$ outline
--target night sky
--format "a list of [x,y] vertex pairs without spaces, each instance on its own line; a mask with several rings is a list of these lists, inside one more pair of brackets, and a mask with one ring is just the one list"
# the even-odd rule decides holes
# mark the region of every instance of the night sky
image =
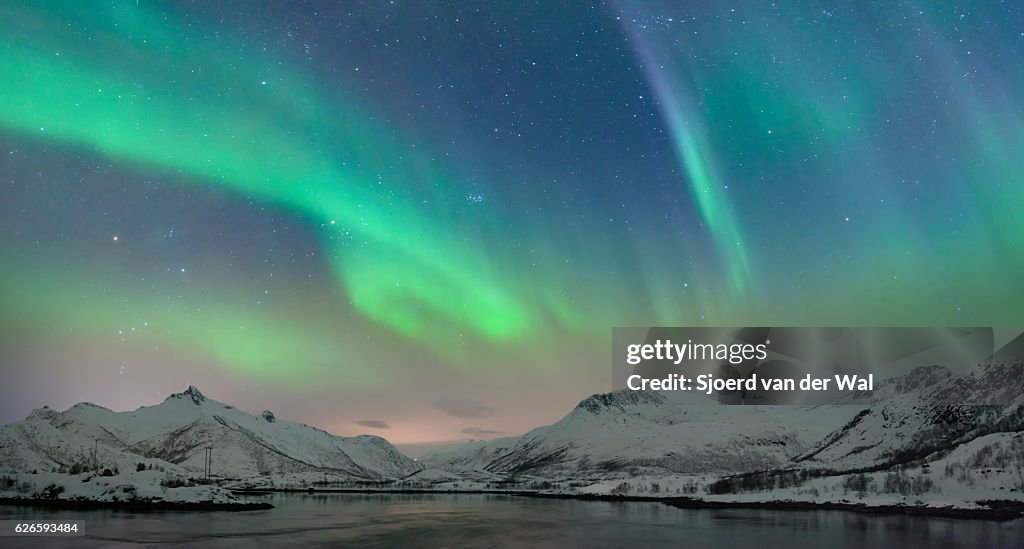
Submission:
[[858,2],[828,7],[819,2],[686,5],[681,3],[437,2],[191,2],[40,0],[0,4],[0,364],[0,423],[18,420],[43,403],[62,408],[83,400],[122,410],[154,403],[192,383],[215,399],[348,434],[372,432],[402,444],[512,434],[555,420],[587,394],[610,390],[611,327],[635,325],[1015,326],[1024,322],[1024,12],[1012,3]]

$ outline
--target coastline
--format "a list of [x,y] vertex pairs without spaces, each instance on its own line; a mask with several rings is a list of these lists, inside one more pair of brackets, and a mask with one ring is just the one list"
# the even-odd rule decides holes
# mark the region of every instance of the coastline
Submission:
[[414,489],[329,489],[315,490],[283,488],[263,489],[243,489],[231,490],[234,494],[255,496],[276,493],[287,493],[313,495],[322,494],[342,494],[469,495],[499,495],[516,497],[616,502],[644,502],[659,503],[678,508],[695,509],[753,509],[799,511],[844,511],[878,515],[907,515],[929,517],[1003,522],[1024,517],[1024,502],[1012,500],[987,500],[976,502],[986,507],[971,508],[950,506],[940,507],[905,505],[871,505],[853,502],[814,502],[790,500],[738,501],[709,500],[691,497],[652,497],[625,495],[595,494],[575,494],[513,490],[436,490]]
[[[650,497],[630,495],[592,494],[576,494],[514,490],[436,490],[414,489],[369,489],[347,488],[313,490],[292,488],[268,488],[264,489],[231,489],[232,494],[243,496],[257,496],[281,493],[304,495],[349,494],[377,495],[390,494],[430,496],[435,495],[447,496],[458,495],[491,495],[528,498],[616,502],[639,502],[658,503],[684,509],[750,509],[800,511],[843,511],[877,515],[903,515],[968,520],[985,520],[1003,522],[1024,517],[1024,502],[1013,500],[988,500],[976,502],[983,507],[970,508],[950,506],[942,507],[907,505],[871,505],[860,502],[814,502],[791,500],[740,501],[711,500],[692,497]],[[136,512],[165,511],[225,511],[232,512],[274,509],[274,505],[266,502],[246,501],[227,502],[205,501],[175,501],[157,500],[105,501],[89,499],[51,499],[2,497],[0,505],[73,510],[109,509]]]
[[228,511],[232,512],[273,509],[274,505],[263,502],[226,502],[204,501],[191,502],[183,501],[147,501],[143,500],[123,501],[107,501],[87,499],[50,499],[28,498],[6,498],[0,498],[0,505],[54,509],[81,510],[93,510],[104,509],[137,512],[160,511]]

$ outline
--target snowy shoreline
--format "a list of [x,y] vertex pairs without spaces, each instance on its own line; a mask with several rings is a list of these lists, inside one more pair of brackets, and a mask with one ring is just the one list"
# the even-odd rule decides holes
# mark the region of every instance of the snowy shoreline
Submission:
[[158,470],[145,470],[106,475],[91,473],[82,473],[74,475],[48,472],[32,474],[0,476],[0,505],[30,506],[63,509],[115,509],[136,511],[157,510],[208,511],[228,511],[266,509],[274,507],[268,503],[239,500],[230,490],[210,484],[196,484]]
[[1024,517],[1024,503],[1012,500],[993,500],[977,502],[980,507],[932,506],[928,505],[876,504],[849,502],[818,502],[787,500],[747,501],[725,501],[683,497],[662,502],[673,507],[696,509],[723,509],[738,508],[806,511],[846,511],[882,515],[909,515],[941,518],[1007,521]]
[[408,488],[396,489],[380,488],[376,489],[354,488],[322,489],[266,488],[262,489],[239,489],[231,491],[239,495],[261,495],[281,493],[316,495],[321,494],[346,494],[459,495],[491,495],[532,498],[619,502],[641,502],[660,503],[674,507],[692,509],[752,509],[798,511],[844,511],[882,515],[908,515],[941,518],[1006,521],[1024,517],[1024,502],[1017,500],[988,500],[976,502],[977,506],[969,507],[949,505],[945,506],[905,504],[870,504],[865,502],[839,501],[820,502],[776,499],[754,500],[707,499],[682,496],[659,497],[651,496],[581,493],[540,492],[533,491],[473,489],[469,490],[443,489],[436,490]]
[[956,519],[1006,521],[1024,517],[1024,502],[1017,500],[986,500],[975,502],[974,506],[871,502],[844,500],[840,501],[812,501],[788,499],[744,499],[713,497],[706,498],[683,496],[649,496],[617,494],[550,492],[525,490],[389,488],[341,488],[311,489],[289,488],[264,488],[227,490],[211,487],[210,499],[165,499],[157,497],[141,497],[133,499],[103,498],[96,496],[72,495],[68,497],[14,497],[0,494],[0,505],[39,507],[53,509],[111,509],[135,512],[158,511],[242,511],[271,509],[275,506],[267,502],[247,501],[234,497],[286,493],[302,495],[343,494],[381,495],[386,494],[453,496],[451,495],[490,495],[516,497],[591,501],[659,503],[679,508],[694,509],[751,509],[797,511],[844,511],[880,515],[906,515]]
[[102,509],[109,509],[136,512],[159,511],[240,511],[263,510],[275,508],[272,504],[261,502],[172,501],[161,500],[157,501],[136,500],[130,501],[110,501],[83,499],[65,499],[49,500],[34,498],[0,498],[0,505],[57,509],[85,510]]

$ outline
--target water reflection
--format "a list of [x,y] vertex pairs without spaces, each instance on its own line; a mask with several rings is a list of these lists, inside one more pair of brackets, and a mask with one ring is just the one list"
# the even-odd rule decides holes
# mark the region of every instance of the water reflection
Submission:
[[[232,513],[167,512],[138,514],[110,511],[52,511],[0,506],[0,520],[21,518],[40,521],[78,520],[87,535],[75,538],[34,538],[33,547],[106,547],[139,543],[173,543],[183,547],[322,546],[345,544],[376,547],[389,546],[500,547],[524,546],[543,547],[587,546],[592,547],[676,546],[699,547],[776,547],[831,549],[871,547],[1024,547],[1024,521],[1001,523],[900,516],[877,516],[835,511],[703,510],[680,509],[653,503],[627,502],[617,503],[475,495],[361,494],[278,494],[256,497],[276,504],[273,510]],[[25,546],[25,538],[0,537],[0,546]]]

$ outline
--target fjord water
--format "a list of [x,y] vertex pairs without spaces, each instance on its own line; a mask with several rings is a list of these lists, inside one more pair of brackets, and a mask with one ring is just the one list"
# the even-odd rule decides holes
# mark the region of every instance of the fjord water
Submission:
[[0,547],[106,547],[169,542],[181,547],[355,546],[534,547],[635,547],[639,546],[840,548],[883,547],[1024,547],[1024,521],[999,522],[900,516],[878,516],[836,511],[716,510],[679,509],[651,502],[604,502],[483,495],[327,494],[323,495],[277,494],[257,498],[275,504],[273,510],[242,512],[180,512],[134,513],[107,511],[59,511],[0,506],[0,520],[77,521],[86,535],[73,538],[32,538],[0,537]]

